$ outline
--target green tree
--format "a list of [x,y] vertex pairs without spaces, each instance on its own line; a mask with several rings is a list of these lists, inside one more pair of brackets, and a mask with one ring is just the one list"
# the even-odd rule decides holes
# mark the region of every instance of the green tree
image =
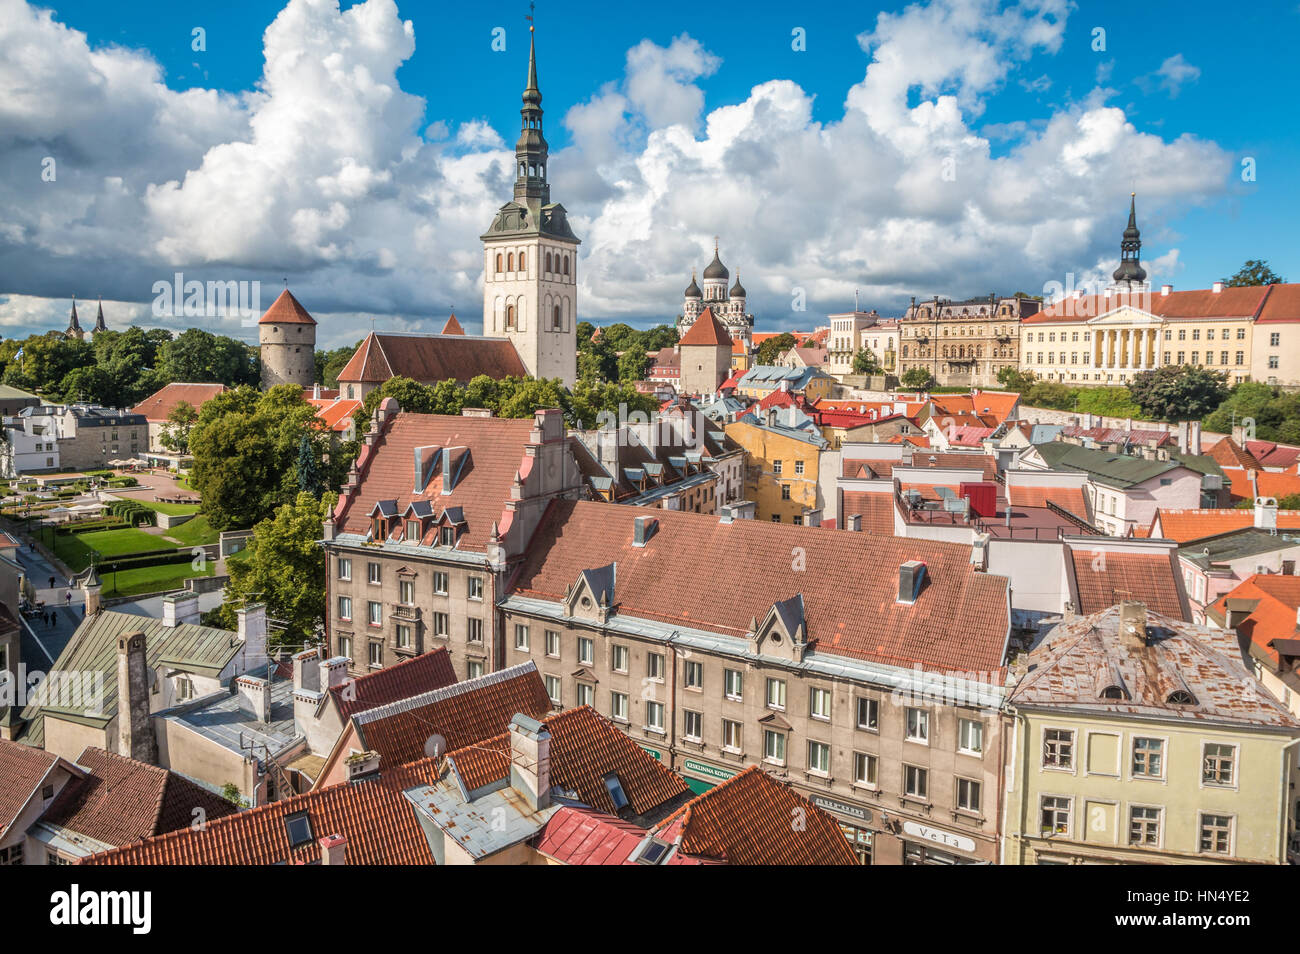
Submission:
[[232,387],[243,384],[257,385],[259,372],[253,349],[242,342],[230,337],[216,335],[198,328],[190,328],[160,348],[160,363],[166,380],[173,382],[217,383]]
[[1219,407],[1229,397],[1228,374],[1199,367],[1169,365],[1136,373],[1129,386],[1132,397],[1144,416],[1150,419],[1169,421],[1184,420],[1200,420]]
[[649,368],[650,360],[645,350],[637,347],[631,347],[622,354],[618,360],[618,381],[629,383],[644,380]]
[[907,388],[921,390],[929,387],[932,380],[930,372],[926,369],[921,367],[914,367],[904,373],[900,379],[900,383]]
[[63,402],[68,403],[76,402],[101,403],[110,402],[115,395],[116,386],[111,376],[96,364],[71,369],[64,377],[57,388]]
[[854,374],[876,375],[883,372],[883,368],[876,354],[870,348],[864,347],[855,352],[852,363],[852,370]]
[[594,381],[606,381],[617,380],[619,371],[618,358],[614,350],[603,337],[595,342],[589,342],[586,348],[580,349],[577,360],[579,378]]
[[1127,418],[1141,416],[1142,410],[1133,400],[1130,390],[1125,386],[1109,387],[1082,388],[1077,390],[1074,409],[1080,412],[1108,417]]
[[199,418],[198,411],[186,401],[179,401],[169,414],[166,422],[160,430],[159,441],[166,448],[180,454],[188,454],[190,433]]
[[303,433],[299,442],[299,452],[296,466],[297,470],[297,478],[299,489],[314,496],[319,496],[323,490],[322,485],[320,462],[308,434]]
[[222,608],[222,617],[233,624],[235,608],[253,602],[266,603],[268,617],[284,622],[286,629],[268,638],[271,648],[301,646],[317,640],[326,614],[325,551],[318,545],[324,520],[334,507],[336,495],[328,492],[319,498],[307,492],[300,492],[290,502],[279,505],[272,517],[256,524],[245,555],[229,562],[230,578]]
[[1021,397],[1026,406],[1061,410],[1074,410],[1077,397],[1077,390],[1060,383],[1040,380],[1034,383]]
[[1285,279],[1277,275],[1269,266],[1266,260],[1247,260],[1244,264],[1233,276],[1223,279],[1223,284],[1228,287],[1259,286],[1274,284],[1285,284]]
[[316,381],[328,388],[334,388],[338,386],[338,376],[364,342],[364,339],[349,347],[342,347],[332,350],[319,350],[315,351]]
[[1030,371],[1023,371],[1013,366],[1004,366],[997,372],[997,380],[1001,385],[1009,390],[1023,394],[1029,390],[1036,381],[1035,375]]
[[757,365],[774,365],[781,354],[788,350],[796,345],[796,338],[791,333],[783,333],[774,337],[766,339],[757,348]]

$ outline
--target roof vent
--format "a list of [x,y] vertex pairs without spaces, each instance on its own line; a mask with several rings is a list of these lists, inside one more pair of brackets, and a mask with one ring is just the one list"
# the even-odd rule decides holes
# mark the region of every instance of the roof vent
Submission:
[[924,584],[926,565],[922,561],[911,560],[900,565],[899,572],[899,579],[898,602],[908,604],[915,603]]
[[1221,281],[1215,281],[1212,286],[1212,292],[1216,294],[1221,293],[1224,287],[1224,283]]
[[1161,296],[1165,297],[1169,296],[1173,289],[1173,286],[1170,284],[1162,284],[1161,289]]
[[634,520],[634,534],[633,545],[637,547],[644,547],[657,530],[658,522],[656,518],[644,516],[637,516]]

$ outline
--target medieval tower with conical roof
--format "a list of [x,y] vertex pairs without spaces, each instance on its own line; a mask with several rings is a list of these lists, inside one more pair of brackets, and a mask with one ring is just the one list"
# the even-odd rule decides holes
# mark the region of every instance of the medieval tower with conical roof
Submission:
[[534,35],[530,26],[530,47],[527,84],[523,96],[521,133],[516,146],[514,197],[498,210],[489,229],[481,237],[484,248],[484,284],[483,335],[510,338],[529,373],[538,378],[559,378],[570,389],[576,383],[577,247],[580,243],[570,228],[564,206],[550,201],[547,164],[549,150],[542,131],[542,95],[538,86]]
[[259,320],[258,326],[261,363],[261,382],[263,390],[286,382],[308,387],[314,383],[316,372],[314,350],[316,334],[316,321],[286,288]]

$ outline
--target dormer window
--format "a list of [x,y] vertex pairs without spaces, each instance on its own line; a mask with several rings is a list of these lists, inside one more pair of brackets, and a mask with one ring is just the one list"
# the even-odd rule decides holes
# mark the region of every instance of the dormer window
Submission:
[[410,542],[418,542],[422,535],[420,522],[417,520],[407,520],[405,530],[405,539]]
[[1183,690],[1175,690],[1169,694],[1166,700],[1167,704],[1180,706],[1195,705],[1195,699],[1190,692]]
[[610,774],[604,778],[605,787],[614,806],[616,812],[620,811],[628,805],[629,803],[620,781],[616,774]]
[[1126,698],[1126,694],[1123,688],[1117,685],[1109,685],[1103,689],[1100,695],[1101,699],[1118,700],[1122,700]]
[[451,526],[443,526],[440,530],[440,543],[444,546],[453,546],[455,542],[456,534],[455,528]]
[[386,534],[386,522],[384,518],[376,516],[373,520],[373,537],[377,540],[383,540]]

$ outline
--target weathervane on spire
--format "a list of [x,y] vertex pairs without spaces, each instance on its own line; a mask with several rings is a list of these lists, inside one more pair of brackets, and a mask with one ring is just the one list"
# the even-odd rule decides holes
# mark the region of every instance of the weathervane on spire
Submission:
[[533,14],[535,10],[535,3],[530,2],[529,7],[531,13],[525,17],[530,24],[530,28],[529,26],[530,33],[534,31],[535,27],[534,18]]

